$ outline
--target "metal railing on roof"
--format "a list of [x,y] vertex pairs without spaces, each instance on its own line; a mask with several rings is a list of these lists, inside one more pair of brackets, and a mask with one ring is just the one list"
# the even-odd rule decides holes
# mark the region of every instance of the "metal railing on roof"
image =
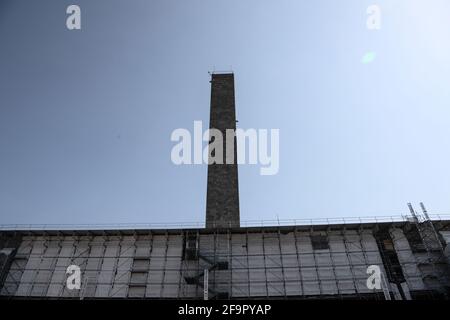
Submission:
[[[120,223],[98,224],[0,224],[0,231],[12,231],[16,230],[27,231],[34,231],[79,230],[131,230],[154,229],[174,229],[205,228],[205,222],[171,222],[167,223],[159,222],[155,223]],[[412,216],[399,215],[397,216],[373,216],[357,217],[325,218],[303,219],[285,219],[263,220],[245,220],[240,222],[240,227],[259,227],[294,226],[307,226],[322,225],[345,224],[383,223],[412,221]],[[430,219],[434,221],[450,220],[450,214],[431,214]]]

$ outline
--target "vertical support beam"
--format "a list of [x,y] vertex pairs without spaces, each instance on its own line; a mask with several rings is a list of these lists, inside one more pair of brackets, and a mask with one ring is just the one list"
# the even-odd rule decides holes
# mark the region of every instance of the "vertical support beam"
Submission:
[[5,236],[4,239],[0,239],[0,291],[2,290],[7,277],[10,270],[11,265],[13,261],[18,248],[21,243],[21,236],[14,235],[12,236]]
[[281,237],[280,232],[280,228],[279,225],[277,230],[278,240],[278,245],[279,249],[281,266],[283,283],[283,292],[285,299],[287,295],[286,284],[285,269],[283,261],[283,253],[281,245]]
[[262,237],[262,252],[264,264],[264,278],[265,282],[266,298],[270,297],[269,296],[269,292],[268,294],[269,288],[269,283],[267,275],[267,269],[265,244],[265,235],[263,227],[261,230]]
[[249,254],[250,256],[249,249],[249,243],[248,230],[247,228],[245,232],[246,237],[245,238],[245,248],[246,252],[245,257],[246,255],[247,276],[247,281],[248,297],[252,296],[251,295],[251,290],[250,273],[251,275],[250,267]]
[[330,230],[331,229],[327,228],[326,234],[328,245],[329,243],[329,255],[331,263],[332,271],[333,269],[333,274],[336,286],[337,294],[338,295],[341,300],[342,298],[342,296],[339,283],[338,278],[336,271],[336,264],[334,260],[332,246],[331,247],[330,234]]
[[344,247],[347,259],[348,260],[351,273],[356,296],[360,299],[361,298],[356,276],[354,269],[354,265],[351,257],[350,252],[348,245],[347,235],[347,231],[345,227],[341,230],[341,233],[343,240]]
[[318,266],[316,254],[316,250],[314,248],[312,243],[313,229],[310,229],[309,240],[310,238],[312,251],[312,256],[314,261],[314,265],[315,275],[316,273],[319,289],[319,294],[322,295],[323,293],[322,287],[323,288]]
[[230,229],[228,229],[227,240],[228,238],[228,245],[227,256],[228,266],[229,272],[228,270],[229,278],[229,283],[228,287],[229,297],[232,297],[233,293],[233,261],[232,242],[232,235],[230,231]]
[[302,271],[302,269],[300,257],[300,252],[299,254],[300,249],[298,246],[298,239],[297,234],[298,232],[297,227],[295,227],[294,232],[294,238],[296,251],[297,263],[300,281],[301,291],[301,296],[303,296],[305,295],[304,286],[304,281]]
[[209,281],[209,271],[206,267],[204,270],[204,277],[203,292],[203,296],[204,300],[208,300]]
[[146,298],[150,296],[151,284],[152,279],[150,276],[152,269],[152,265],[153,261],[152,260],[154,259],[152,255],[153,254],[154,242],[154,236],[153,232],[150,231],[149,234],[149,251],[148,255],[149,259],[149,267],[147,275],[146,283],[146,287],[145,296]]
[[[183,263],[184,260],[181,256],[180,259],[181,260],[178,266],[178,281],[177,298],[179,299],[183,297],[184,297],[184,290],[183,292],[184,287],[183,285],[184,281],[182,280],[183,278]],[[183,231],[181,231],[179,235],[179,237],[183,238]],[[181,254],[183,254],[183,249],[182,252]],[[182,244],[183,246],[183,241]]]

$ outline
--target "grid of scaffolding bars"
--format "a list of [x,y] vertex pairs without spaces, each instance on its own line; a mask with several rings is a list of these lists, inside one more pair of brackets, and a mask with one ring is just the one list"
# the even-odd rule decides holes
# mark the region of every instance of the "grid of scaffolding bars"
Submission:
[[[325,296],[344,297],[350,295],[362,298],[371,292],[383,300],[383,290],[374,290],[367,287],[367,268],[371,265],[379,265],[384,275],[389,276],[384,255],[374,234],[374,225],[362,225],[357,227],[335,226],[319,230],[298,227],[288,228],[283,227],[228,229],[163,231],[134,234],[116,232],[100,234],[81,233],[48,235],[24,235],[12,263],[1,292],[2,296],[12,296],[82,298],[188,298],[199,299],[203,297],[202,273],[209,268],[209,286],[212,296],[239,298],[258,297],[306,297]],[[410,291],[435,290],[441,285],[435,269],[426,264],[428,253],[412,251],[410,240],[404,235],[408,227],[391,225],[388,230],[390,239],[381,241],[391,244],[404,280],[400,289],[391,282],[389,290],[393,296],[399,296],[401,290],[406,298],[410,298]],[[82,289],[69,291],[66,286],[66,268],[72,264],[79,266],[82,274]],[[186,260],[186,237],[188,233],[196,235],[198,256]]]

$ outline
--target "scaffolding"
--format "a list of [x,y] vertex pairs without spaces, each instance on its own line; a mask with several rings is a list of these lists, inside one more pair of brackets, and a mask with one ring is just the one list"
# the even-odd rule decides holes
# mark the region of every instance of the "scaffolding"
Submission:
[[[429,270],[424,278],[424,281],[430,290],[436,290],[447,296],[448,294],[450,272],[447,258],[444,251],[445,245],[443,240],[437,231],[433,222],[430,218],[424,204],[421,201],[420,205],[422,213],[416,212],[410,202],[408,205],[412,218],[412,219],[420,237],[423,248],[424,255],[418,257],[418,268],[425,270]],[[446,284],[443,287],[442,283]]]
[[[272,298],[331,299],[407,299],[443,295],[447,284],[443,258],[436,260],[436,243],[426,239],[424,235],[439,237],[439,232],[450,229],[450,221],[444,220],[437,223],[430,220],[425,223],[416,215],[417,221],[411,218],[396,222],[310,225],[209,229],[102,230],[80,231],[21,231],[21,240],[0,292],[3,297],[73,298],[78,299],[109,298],[133,298],[203,299],[207,289],[208,299]],[[66,269],[71,264],[79,265],[82,276],[81,290],[68,290],[65,284],[67,278]],[[378,289],[368,289],[368,266],[379,265],[382,275],[382,287]],[[424,251],[414,252],[415,242],[407,238],[408,231],[416,226],[423,237]],[[439,255],[443,253],[444,244],[440,241]],[[1,232],[1,236],[8,237],[10,232]]]

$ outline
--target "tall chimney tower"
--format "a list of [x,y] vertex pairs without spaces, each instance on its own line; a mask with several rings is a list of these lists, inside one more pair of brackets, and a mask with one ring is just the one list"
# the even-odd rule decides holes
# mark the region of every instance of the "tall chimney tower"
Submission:
[[210,129],[217,129],[222,132],[223,140],[223,164],[218,164],[214,163],[208,165],[207,199],[206,208],[206,228],[214,228],[239,227],[240,223],[237,161],[236,136],[233,140],[234,160],[233,164],[227,164],[225,160],[226,156],[226,129],[236,130],[235,100],[234,89],[234,77],[233,73],[223,73],[219,74],[212,74],[211,81]]

